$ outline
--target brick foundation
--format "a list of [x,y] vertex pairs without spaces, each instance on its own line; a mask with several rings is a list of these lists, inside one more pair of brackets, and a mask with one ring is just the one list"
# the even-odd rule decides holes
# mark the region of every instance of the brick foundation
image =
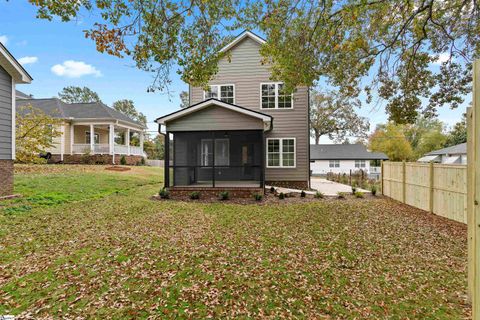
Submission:
[[294,189],[305,190],[309,189],[309,186],[308,181],[266,181],[265,184],[271,186],[289,188]]
[[[113,164],[112,159],[112,155],[83,155],[79,154],[69,155],[65,154],[63,163],[68,164]],[[131,155],[129,156],[125,155],[126,165],[135,165],[140,162],[141,162],[142,156]],[[57,163],[61,162],[61,156],[57,154],[53,154],[49,162],[50,163]],[[115,155],[115,164],[120,164],[120,160],[123,155]]]
[[14,171],[13,160],[0,160],[0,197],[12,195],[13,193],[13,185]]
[[192,192],[196,191],[200,192],[200,198],[213,198],[218,197],[220,192],[228,191],[231,198],[251,198],[255,194],[264,194],[264,188],[238,188],[232,187],[228,188],[196,187],[172,187],[168,189],[170,194],[173,198],[178,197],[188,197]]

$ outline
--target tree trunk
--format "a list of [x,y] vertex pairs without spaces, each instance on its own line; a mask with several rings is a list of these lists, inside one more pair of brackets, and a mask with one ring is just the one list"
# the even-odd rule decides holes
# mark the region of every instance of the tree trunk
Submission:
[[318,130],[314,130],[315,140],[315,144],[317,145],[319,144],[319,140],[321,136],[319,131]]

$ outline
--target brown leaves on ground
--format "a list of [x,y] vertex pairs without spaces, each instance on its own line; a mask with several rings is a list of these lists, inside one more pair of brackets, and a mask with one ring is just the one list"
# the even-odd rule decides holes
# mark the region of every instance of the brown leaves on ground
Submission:
[[297,318],[368,319],[372,318],[449,319],[469,317],[469,307],[466,303],[466,226],[384,199],[311,201],[304,203],[252,205],[221,203],[200,203],[148,200],[157,187],[143,186],[127,192],[102,199],[35,210],[26,214],[0,217],[0,314],[29,314],[36,318],[116,318]]

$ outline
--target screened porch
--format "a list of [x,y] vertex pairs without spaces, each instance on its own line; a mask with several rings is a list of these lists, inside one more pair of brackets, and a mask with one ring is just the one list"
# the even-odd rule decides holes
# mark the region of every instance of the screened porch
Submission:
[[264,181],[264,143],[263,130],[222,130],[218,131],[173,132],[167,133],[166,146],[167,155],[166,171],[170,173],[166,177],[166,185],[172,187],[190,187],[194,188],[205,187],[237,187],[254,188],[263,187]]

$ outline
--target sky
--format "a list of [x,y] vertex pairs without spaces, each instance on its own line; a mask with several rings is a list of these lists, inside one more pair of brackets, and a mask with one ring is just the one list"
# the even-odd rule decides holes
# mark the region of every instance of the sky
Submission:
[[[57,19],[50,21],[36,18],[36,8],[24,0],[0,1],[0,40],[32,76],[34,80],[29,85],[18,85],[17,89],[29,94],[33,94],[35,98],[54,97],[66,86],[86,86],[97,92],[104,103],[111,106],[114,101],[122,99],[133,100],[138,110],[147,116],[149,130],[153,133],[157,131],[157,126],[152,121],[162,115],[178,110],[180,105],[179,92],[188,90],[188,86],[182,82],[174,69],[171,75],[172,82],[169,88],[170,94],[159,92],[150,93],[146,90],[153,80],[153,75],[136,68],[134,62],[128,57],[122,59],[98,52],[93,41],[84,37],[83,31],[91,26],[95,16],[85,15],[80,17],[75,21],[65,23]],[[383,106],[364,104],[358,114],[369,118],[372,131],[378,123],[385,123],[387,119]],[[451,127],[461,119],[470,98],[469,96],[462,107],[455,110],[443,108],[439,111],[439,119]],[[323,137],[320,143],[329,143],[328,138]]]

